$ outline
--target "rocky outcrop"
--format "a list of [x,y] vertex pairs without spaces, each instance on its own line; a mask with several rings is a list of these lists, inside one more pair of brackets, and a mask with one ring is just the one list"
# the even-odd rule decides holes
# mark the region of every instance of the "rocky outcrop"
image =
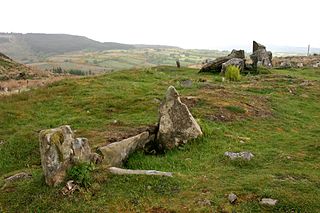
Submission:
[[232,65],[240,68],[240,72],[242,72],[244,69],[245,63],[243,59],[237,58],[233,58],[222,64],[221,75],[224,75],[228,66]]
[[182,144],[184,144],[191,139],[194,139],[202,135],[201,128],[191,114],[189,110],[186,105],[181,102],[179,95],[175,88],[171,85],[166,92],[166,96],[164,102],[160,105],[159,114],[160,112],[159,127],[156,140],[163,149],[171,149]]
[[245,59],[245,55],[244,50],[232,50],[232,51],[229,55],[224,57],[220,57],[212,61],[207,62],[200,70],[199,72],[220,72],[222,68],[222,64],[234,58]]
[[80,162],[88,162],[92,159],[96,159],[96,154],[91,153],[91,150],[88,143],[88,140],[84,138],[74,138],[74,134],[70,127],[66,125],[54,129],[50,129],[41,131],[39,136],[40,146],[41,162],[45,178],[46,183],[51,186],[54,186],[62,182],[65,178],[67,169],[71,167],[74,164]]
[[258,65],[262,64],[260,65],[267,67],[272,67],[272,52],[266,50],[266,48],[264,45],[260,44],[255,41],[253,41],[253,52],[250,56],[251,60],[253,61],[253,65],[254,69],[257,69]]

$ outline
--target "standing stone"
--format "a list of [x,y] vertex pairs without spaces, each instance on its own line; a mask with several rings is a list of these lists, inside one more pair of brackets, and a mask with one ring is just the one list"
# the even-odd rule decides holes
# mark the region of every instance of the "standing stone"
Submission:
[[41,162],[44,173],[46,183],[51,186],[55,186],[63,181],[66,175],[66,171],[71,165],[70,159],[73,152],[71,148],[74,140],[74,134],[69,126],[65,125],[67,126],[62,126],[58,128],[46,130],[41,131],[39,139],[40,140],[40,144]]
[[157,140],[160,145],[163,149],[171,149],[181,144],[185,144],[188,140],[197,138],[203,134],[200,127],[196,121],[191,114],[186,105],[181,102],[179,95],[175,88],[171,85],[166,92],[166,96],[164,102],[160,106],[159,112],[160,114],[159,126],[159,130],[157,134]]
[[260,44],[255,41],[253,41],[253,54],[249,56],[253,62],[253,65],[254,69],[257,69],[258,63],[261,63],[262,66],[268,67],[272,67],[272,52],[268,51],[267,51],[265,46]]
[[67,169],[76,164],[82,162],[92,162],[97,163],[101,162],[100,157],[97,153],[92,153],[87,138],[78,138],[74,139],[74,134],[69,125],[65,125],[54,129],[50,129],[41,131],[39,136],[40,146],[41,162],[45,178],[46,183],[51,186],[55,186],[63,181],[66,175]]

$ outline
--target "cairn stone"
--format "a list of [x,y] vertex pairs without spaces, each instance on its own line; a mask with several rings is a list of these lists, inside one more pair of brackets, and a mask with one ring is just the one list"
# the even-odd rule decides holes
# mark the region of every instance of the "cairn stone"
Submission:
[[179,95],[175,88],[171,85],[166,92],[166,96],[164,102],[160,105],[159,114],[160,112],[159,126],[159,130],[157,134],[157,141],[162,148],[169,150],[182,144],[186,144],[189,140],[197,138],[203,134],[200,127],[196,121],[191,114],[189,110],[185,104],[181,102]]

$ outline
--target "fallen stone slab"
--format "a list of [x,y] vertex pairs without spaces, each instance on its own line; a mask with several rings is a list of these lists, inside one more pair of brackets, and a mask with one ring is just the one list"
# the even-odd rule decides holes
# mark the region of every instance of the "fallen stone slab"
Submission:
[[151,134],[147,131],[144,132],[140,134],[123,140],[118,142],[112,143],[106,146],[101,147],[97,150],[103,155],[103,158],[102,163],[108,166],[121,166],[135,150],[144,148],[144,146],[155,138],[155,135]]
[[5,177],[5,181],[11,182],[20,180],[24,179],[28,179],[32,177],[32,175],[25,172],[21,172],[10,176],[6,178]]
[[229,157],[231,160],[235,160],[236,159],[241,158],[245,160],[250,160],[255,156],[250,152],[241,152],[237,153],[231,152],[225,152],[224,155],[225,156]]
[[173,173],[171,172],[165,172],[154,170],[135,170],[123,169],[115,167],[112,167],[108,168],[109,172],[113,174],[120,175],[147,175],[158,176],[162,176],[173,177]]

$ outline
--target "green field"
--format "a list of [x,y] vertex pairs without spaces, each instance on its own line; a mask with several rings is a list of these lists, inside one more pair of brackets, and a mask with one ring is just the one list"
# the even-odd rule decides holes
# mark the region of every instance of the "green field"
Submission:
[[161,65],[168,65],[175,66],[177,60],[179,60],[182,66],[191,66],[200,64],[207,59],[213,59],[220,56],[224,56],[229,53],[225,51],[209,50],[190,50],[175,48],[135,48],[137,49],[121,50],[91,51],[74,52],[51,56],[43,60],[39,63],[30,63],[29,65],[42,69],[50,70],[55,67],[61,67],[66,70],[71,69],[78,69],[84,71],[91,71],[95,73],[99,73],[109,71],[115,71],[127,69],[149,67]]
[[[271,74],[243,76],[240,82],[222,81],[221,76],[206,73],[198,74],[196,69],[160,66],[162,67],[121,71],[99,76],[64,80],[40,89],[0,98],[0,141],[4,142],[0,147],[0,212],[320,212],[320,143],[319,139],[320,131],[320,73],[318,69],[284,70],[271,70]],[[182,147],[168,152],[164,155],[146,155],[142,152],[137,152],[130,157],[125,167],[132,169],[153,169],[173,172],[175,177],[127,176],[115,176],[98,167],[92,172],[93,182],[89,188],[84,188],[70,196],[63,196],[60,191],[63,186],[52,188],[45,185],[40,163],[38,135],[40,130],[68,124],[75,130],[77,137],[87,137],[93,149],[106,143],[112,137],[136,131],[140,128],[158,122],[159,99],[162,100],[169,85],[173,85],[180,92],[182,101],[186,103],[203,130],[204,136]],[[227,151],[251,151],[255,157],[250,161],[230,160],[223,155]],[[4,178],[18,171],[26,171],[32,174],[31,179],[5,184]],[[265,197],[273,198],[279,201],[275,207],[261,206],[258,201]],[[239,196],[236,204],[230,205],[227,196],[231,192]],[[187,79],[193,80],[192,86],[187,88],[182,87],[180,82]],[[103,64],[103,60],[94,55],[90,57]]]

